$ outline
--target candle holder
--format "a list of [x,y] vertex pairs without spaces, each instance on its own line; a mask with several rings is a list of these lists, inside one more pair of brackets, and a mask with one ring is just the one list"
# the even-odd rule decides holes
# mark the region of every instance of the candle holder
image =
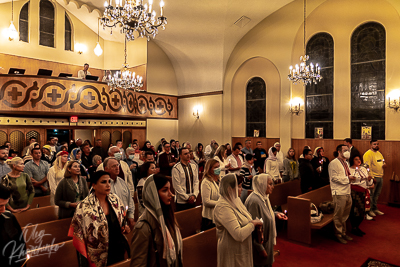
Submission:
[[292,105],[291,103],[289,110],[292,114],[298,115],[304,111],[304,110],[301,109],[301,107],[300,103],[297,105]]
[[391,98],[393,99],[391,100],[390,96],[388,99],[388,103],[387,107],[390,109],[394,109],[397,112],[399,110],[400,106],[400,97],[399,99],[395,99]]

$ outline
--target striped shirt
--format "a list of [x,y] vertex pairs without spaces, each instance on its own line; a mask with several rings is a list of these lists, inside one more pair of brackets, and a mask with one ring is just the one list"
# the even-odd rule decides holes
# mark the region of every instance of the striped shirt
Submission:
[[251,178],[254,178],[254,176],[259,174],[257,170],[253,167],[251,173],[248,167],[243,166],[240,170],[240,175],[244,177],[244,180],[242,186],[243,189],[251,190],[252,188],[252,179],[248,179],[248,178],[251,174],[253,177]]

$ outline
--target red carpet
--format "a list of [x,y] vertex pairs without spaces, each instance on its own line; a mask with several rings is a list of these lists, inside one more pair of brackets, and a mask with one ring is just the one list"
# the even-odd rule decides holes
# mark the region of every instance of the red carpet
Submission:
[[360,267],[369,257],[375,259],[394,264],[400,264],[400,209],[383,205],[378,205],[380,210],[386,214],[384,215],[375,217],[375,221],[370,221],[364,220],[359,228],[366,233],[363,238],[348,234],[355,239],[347,244],[341,244],[334,240],[333,225],[331,224],[322,229],[313,232],[312,247],[308,247],[296,244],[288,241],[285,235],[286,230],[278,232],[277,244],[274,248],[280,250],[280,256],[275,257],[274,267],[291,266],[289,267],[302,266],[321,266],[325,267],[332,266]]

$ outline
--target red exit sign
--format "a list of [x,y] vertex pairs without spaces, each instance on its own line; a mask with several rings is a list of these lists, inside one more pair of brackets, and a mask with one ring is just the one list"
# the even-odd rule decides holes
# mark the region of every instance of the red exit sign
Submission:
[[71,116],[70,119],[70,123],[77,123],[78,121],[78,117],[76,116]]

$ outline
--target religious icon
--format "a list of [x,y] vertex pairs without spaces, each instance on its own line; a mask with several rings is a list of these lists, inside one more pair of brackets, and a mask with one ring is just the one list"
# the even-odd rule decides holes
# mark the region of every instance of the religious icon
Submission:
[[259,137],[259,130],[254,130],[254,137]]
[[361,139],[366,140],[371,140],[372,134],[372,126],[362,126],[361,133]]
[[315,127],[315,139],[323,139],[323,127]]

